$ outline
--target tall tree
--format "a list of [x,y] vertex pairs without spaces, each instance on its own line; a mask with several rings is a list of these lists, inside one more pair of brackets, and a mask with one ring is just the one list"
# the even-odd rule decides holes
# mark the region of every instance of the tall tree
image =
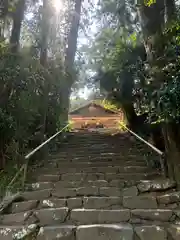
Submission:
[[175,1],[173,0],[165,0],[165,8],[166,12],[165,10],[166,17],[166,21],[169,22],[173,20],[175,20],[176,16],[176,8]]
[[[41,34],[40,39],[41,37],[40,44],[40,64],[43,66],[41,67],[47,68],[48,48],[49,33],[50,23],[49,24],[50,18],[50,9],[49,0],[43,0],[42,10],[41,23]],[[42,117],[41,128],[42,140],[45,133],[46,123],[46,122],[48,107],[48,98],[49,88],[48,77],[44,83],[44,85],[42,93],[42,97],[43,107],[41,108],[42,110]]]
[[77,43],[78,33],[80,22],[81,14],[82,0],[75,0],[74,5],[74,9],[72,13],[71,15],[70,13],[70,27],[67,38],[67,47],[65,55],[65,72],[66,76],[65,77],[65,83],[61,89],[62,101],[63,107],[62,105],[62,110],[64,118],[63,122],[67,122],[68,117],[69,105],[69,101],[71,90],[72,85],[74,81],[74,63],[77,47]]
[[19,46],[20,36],[22,22],[24,17],[25,5],[25,0],[18,0],[16,4],[15,5],[15,11],[13,13],[13,17],[12,15],[13,20],[13,24],[11,34],[10,40],[11,48],[13,52],[17,52]]
[[[159,107],[157,108],[162,108],[163,102],[159,103],[159,99],[161,95],[164,100],[169,98],[166,96],[162,96],[163,93],[157,92],[160,90],[165,93],[166,89],[166,85],[172,84],[173,80],[170,76],[170,79],[166,73],[165,75],[163,70],[166,66],[168,70],[168,61],[171,61],[168,56],[165,52],[168,44],[173,40],[168,38],[164,35],[165,21],[165,15],[168,23],[175,19],[175,2],[172,0],[159,1],[161,0],[154,1],[148,5],[142,0],[140,3],[138,8],[139,16],[143,32],[145,46],[150,66],[150,77],[151,77],[149,86],[151,87],[151,94],[154,93],[154,96],[158,96],[152,105]],[[165,116],[163,120],[162,129],[165,143],[168,169],[170,177],[175,178],[176,182],[180,182],[179,173],[177,169],[177,165],[179,160],[180,154],[179,140],[180,140],[179,128],[176,122],[173,117],[169,117]],[[149,101],[153,102],[153,98]]]

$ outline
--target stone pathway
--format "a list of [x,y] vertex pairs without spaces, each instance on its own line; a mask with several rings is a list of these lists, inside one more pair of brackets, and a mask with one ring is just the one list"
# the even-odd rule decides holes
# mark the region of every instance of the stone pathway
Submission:
[[[128,134],[115,135],[115,136],[106,133],[77,133],[70,133],[68,142],[63,143],[59,153],[49,157],[49,161],[42,167],[33,174],[34,182],[26,185],[26,192],[21,193],[9,206],[0,212],[0,240],[34,239],[35,240],[153,240],[180,240],[180,192],[177,191],[175,182],[163,178],[158,170],[154,170],[147,166],[144,154],[146,151],[145,147],[140,143],[131,139]],[[150,157],[156,159],[156,155]]]

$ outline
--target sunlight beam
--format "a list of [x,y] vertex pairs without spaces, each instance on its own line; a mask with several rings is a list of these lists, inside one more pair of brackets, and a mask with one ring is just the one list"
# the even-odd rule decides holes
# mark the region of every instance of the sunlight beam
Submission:
[[56,12],[60,12],[60,9],[61,11],[63,7],[62,0],[53,0],[53,6]]

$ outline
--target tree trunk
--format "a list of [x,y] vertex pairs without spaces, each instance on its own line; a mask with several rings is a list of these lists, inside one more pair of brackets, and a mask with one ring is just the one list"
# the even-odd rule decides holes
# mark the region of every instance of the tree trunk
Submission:
[[80,22],[81,10],[82,0],[76,0],[75,3],[75,8],[74,12],[72,16],[71,23],[70,31],[69,31],[67,44],[68,46],[66,53],[66,57],[65,61],[67,70],[70,74],[73,68],[74,62],[77,46],[77,42],[79,26]]
[[166,22],[168,23],[172,21],[176,18],[176,10],[175,1],[173,0],[165,0],[165,8],[166,18]]
[[[141,24],[143,31],[144,39],[144,43],[146,50],[147,54],[147,58],[151,67],[155,66],[161,73],[161,68],[163,67],[163,63],[160,56],[163,56],[165,43],[164,45],[162,35],[162,30],[165,25],[165,16],[164,5],[166,2],[166,12],[169,19],[172,19],[172,16],[174,16],[174,4],[173,6],[174,1],[170,0],[166,0],[165,2],[161,0],[157,0],[150,6],[145,6],[144,1],[145,0],[141,0],[141,2],[138,8],[138,12]],[[180,177],[178,171],[178,165],[179,165],[178,161],[180,158],[180,151],[178,148],[178,144],[179,140],[178,136],[175,136],[174,125],[176,124],[166,122],[162,128],[166,151],[166,157],[169,177],[173,178],[180,184]],[[152,74],[153,80],[153,87],[157,89],[161,85],[160,73]],[[178,129],[176,125],[176,131]]]
[[20,35],[22,22],[24,17],[25,4],[25,0],[19,0],[17,3],[15,12],[13,14],[13,25],[11,33],[10,41],[11,47],[12,52],[17,52],[19,47]]
[[134,108],[133,104],[129,103],[122,103],[122,109],[124,113],[126,118],[127,124],[130,129],[135,131],[137,126],[136,124],[137,122],[137,116],[135,111]]
[[81,12],[82,0],[76,0],[75,3],[75,7],[74,12],[72,16],[70,30],[68,36],[67,44],[68,46],[66,51],[65,64],[65,69],[66,77],[65,75],[66,84],[64,84],[64,88],[62,89],[61,90],[62,102],[62,106],[63,126],[64,124],[66,125],[68,121],[69,101],[71,90],[71,89],[73,82],[73,76],[74,64],[75,56],[77,48],[77,43],[78,33],[80,21]]
[[161,38],[162,30],[164,26],[164,1],[160,0],[156,0],[155,3],[154,3],[149,6],[146,5],[144,0],[140,0],[141,2],[138,7],[138,13],[143,33],[144,39],[144,44],[146,51],[148,60],[150,64],[153,64],[158,57],[161,56],[163,49],[163,44],[161,44],[157,45],[157,41]]
[[[49,19],[50,7],[48,1],[49,0],[43,0],[43,5],[42,9],[43,9],[42,13],[41,28],[41,36],[40,55],[40,63],[46,70],[47,66],[48,45],[49,27]],[[42,115],[41,126],[41,130],[42,140],[44,139],[44,135],[46,131],[46,123],[48,108],[48,97],[49,87],[48,78],[46,78],[46,80],[44,83],[43,88],[44,86],[43,93],[43,97],[42,95],[43,100],[42,101],[43,103],[42,108],[42,112],[41,117]]]
[[176,181],[179,186],[180,182],[180,176],[179,172],[180,168],[180,160],[179,162],[180,156],[179,138],[180,137],[176,134],[178,130],[178,126],[177,126],[173,123],[165,123],[163,127],[163,133],[165,141],[166,153],[166,157],[168,161],[167,161],[169,177]]
[[40,62],[42,66],[46,67],[47,63],[47,56],[48,42],[49,26],[48,17],[48,13],[49,7],[48,0],[43,0],[42,14],[41,27],[41,36],[40,53]]

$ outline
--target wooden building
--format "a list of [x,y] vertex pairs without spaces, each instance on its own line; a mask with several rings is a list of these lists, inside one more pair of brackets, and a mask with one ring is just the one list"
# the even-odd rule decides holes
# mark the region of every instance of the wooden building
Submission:
[[91,102],[74,110],[69,113],[69,120],[73,122],[73,126],[75,129],[88,128],[103,128],[116,128],[119,121],[123,121],[124,116],[123,115],[122,111],[117,111],[109,110],[105,108],[100,104],[93,102]]

